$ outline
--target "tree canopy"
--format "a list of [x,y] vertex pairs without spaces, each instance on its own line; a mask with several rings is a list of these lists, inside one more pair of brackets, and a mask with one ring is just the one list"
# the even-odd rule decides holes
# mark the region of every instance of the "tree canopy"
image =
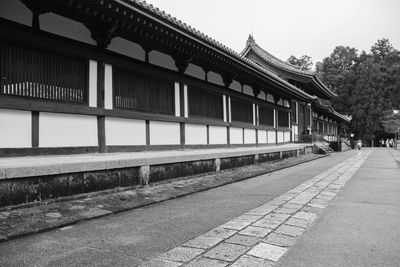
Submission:
[[332,103],[335,109],[340,112],[352,116],[352,131],[356,133],[357,137],[371,141],[384,135],[388,128],[385,127],[382,119],[386,114],[394,109],[400,109],[400,52],[394,49],[388,39],[380,39],[371,48],[369,53],[364,51],[360,53],[354,48],[342,46],[337,46],[329,57],[324,58],[321,64],[319,61],[316,65],[317,76],[330,88],[339,96]]
[[313,64],[312,60],[310,56],[304,55],[299,58],[294,57],[296,56],[291,55],[287,61],[289,63],[295,66],[299,66],[301,68],[299,69],[310,71]]

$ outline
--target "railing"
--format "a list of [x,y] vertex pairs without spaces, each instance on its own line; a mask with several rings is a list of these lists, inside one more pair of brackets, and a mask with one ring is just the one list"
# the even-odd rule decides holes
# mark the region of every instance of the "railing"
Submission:
[[335,135],[314,134],[300,134],[294,136],[294,140],[293,141],[297,143],[306,143],[325,142],[333,142],[337,141],[337,136]]
[[0,75],[1,79],[0,84],[0,95],[25,97],[61,101],[79,103],[85,103],[87,98],[88,78],[88,61],[75,59],[64,56],[46,53],[36,50],[2,42],[0,45]]

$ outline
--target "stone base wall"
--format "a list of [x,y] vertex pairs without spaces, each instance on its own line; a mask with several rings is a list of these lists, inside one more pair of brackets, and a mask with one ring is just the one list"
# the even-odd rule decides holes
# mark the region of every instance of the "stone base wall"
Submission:
[[6,179],[0,180],[0,207],[38,201],[79,194],[92,192],[120,187],[126,187],[143,185],[175,178],[228,169],[259,163],[273,161],[305,154],[312,153],[312,147],[304,147],[306,148],[286,151],[278,151],[260,154],[254,154],[242,156],[217,158],[213,159],[171,163],[147,166],[81,172],[53,175]]

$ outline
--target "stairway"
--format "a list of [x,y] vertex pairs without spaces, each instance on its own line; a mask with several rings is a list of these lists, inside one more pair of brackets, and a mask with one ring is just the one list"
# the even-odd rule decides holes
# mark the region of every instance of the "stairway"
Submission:
[[329,154],[335,151],[328,145],[330,144],[319,142],[317,143],[315,143],[314,146],[316,148],[319,153],[324,154]]

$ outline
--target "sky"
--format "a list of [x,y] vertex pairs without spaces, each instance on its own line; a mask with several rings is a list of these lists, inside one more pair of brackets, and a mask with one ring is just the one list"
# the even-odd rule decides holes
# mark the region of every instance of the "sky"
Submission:
[[378,39],[387,38],[396,49],[400,50],[400,0],[239,0],[147,0],[146,2],[155,6],[197,29],[236,51],[241,52],[245,46],[249,34],[253,34],[255,41],[263,48],[282,60],[286,60],[292,55],[299,57],[303,55],[311,56],[314,63],[330,55],[335,47],[340,45],[354,47],[360,52],[364,50],[369,51],[371,47]]

